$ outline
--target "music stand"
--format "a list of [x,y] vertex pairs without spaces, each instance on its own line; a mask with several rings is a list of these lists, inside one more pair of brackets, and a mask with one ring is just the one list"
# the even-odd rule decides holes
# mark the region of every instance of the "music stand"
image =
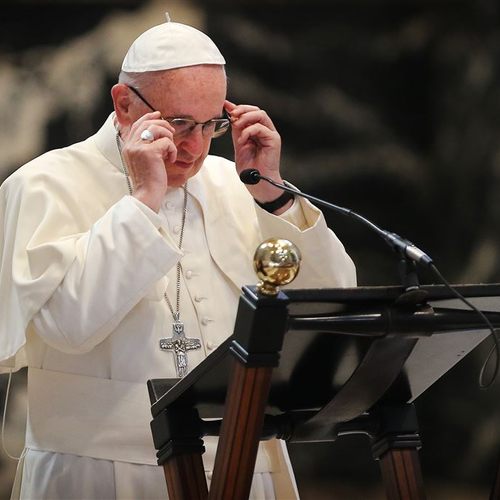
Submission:
[[[375,458],[379,459],[388,499],[425,499],[417,452],[421,445],[413,401],[485,338],[488,332],[477,314],[462,307],[445,286],[424,286],[415,292],[405,292],[402,287],[371,287],[346,289],[290,290],[275,297],[264,297],[253,287],[244,287],[233,335],[182,380],[153,380],[148,382],[153,414],[152,428],[159,464],[164,466],[169,492],[175,498],[248,498],[259,440],[277,436],[292,442],[330,441],[343,434],[362,432],[371,436]],[[500,314],[494,302],[500,294],[500,285],[464,285],[455,287],[483,310],[494,325],[500,325]],[[217,435],[221,431],[210,492],[207,488],[201,458],[204,435]],[[205,421],[223,417],[223,421]]]

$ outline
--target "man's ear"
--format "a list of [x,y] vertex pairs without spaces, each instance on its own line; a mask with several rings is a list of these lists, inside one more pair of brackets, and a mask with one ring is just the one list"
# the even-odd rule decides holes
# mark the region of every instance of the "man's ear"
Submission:
[[111,94],[117,119],[121,126],[130,126],[135,122],[136,118],[133,109],[130,91],[126,85],[122,84],[115,84],[111,90]]

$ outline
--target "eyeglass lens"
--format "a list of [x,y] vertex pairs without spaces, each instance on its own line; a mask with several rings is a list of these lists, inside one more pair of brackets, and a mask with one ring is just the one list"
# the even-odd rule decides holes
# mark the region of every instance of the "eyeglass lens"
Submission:
[[[175,128],[175,137],[181,137],[187,135],[192,132],[197,125],[202,125],[202,132],[205,136],[214,138],[219,137],[227,131],[230,125],[229,115],[225,112],[226,117],[213,119],[203,124],[190,119],[178,118],[174,118],[166,120]],[[145,104],[152,110],[155,111],[155,109],[142,95],[136,88],[127,85],[127,87],[135,93],[141,100]]]
[[178,118],[168,120],[175,130],[175,136],[179,137],[187,135],[193,131],[197,125],[202,125],[202,133],[208,137],[218,137],[225,133],[228,129],[230,124],[229,120],[224,118],[211,120],[203,124],[198,123],[194,120]]

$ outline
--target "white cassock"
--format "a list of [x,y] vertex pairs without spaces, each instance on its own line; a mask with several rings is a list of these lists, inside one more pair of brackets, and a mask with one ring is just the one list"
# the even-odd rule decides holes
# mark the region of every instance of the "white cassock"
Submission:
[[[233,162],[209,155],[199,173],[189,181],[187,214],[182,251],[178,247],[182,216],[183,188],[170,188],[158,215],[129,195],[117,147],[112,115],[97,134],[79,144],[47,153],[17,170],[0,189],[1,231],[3,252],[0,273],[0,359],[4,372],[28,365],[28,426],[26,440],[27,453],[19,468],[14,497],[26,498],[131,499],[168,498],[162,469],[157,464],[149,426],[151,418],[146,383],[147,379],[176,377],[173,353],[159,350],[159,339],[172,334],[172,315],[163,297],[165,289],[175,308],[176,264],[182,258],[180,312],[187,336],[200,339],[202,348],[188,352],[189,369],[196,366],[232,333],[241,286],[257,282],[251,263],[256,247],[268,237],[290,238],[302,252],[303,264],[293,287],[355,287],[355,267],[336,236],[327,228],[321,212],[304,200],[296,200],[293,207],[280,218],[257,207],[236,173]],[[296,498],[296,488],[285,449],[276,439],[260,445],[252,493],[252,498]],[[208,480],[211,476],[217,438],[206,438],[203,458]]]

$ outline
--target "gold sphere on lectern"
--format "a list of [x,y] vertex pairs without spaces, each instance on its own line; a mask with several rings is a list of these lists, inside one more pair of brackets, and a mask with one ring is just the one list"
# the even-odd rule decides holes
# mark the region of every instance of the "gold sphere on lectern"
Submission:
[[299,272],[301,259],[301,255],[299,250],[291,241],[281,238],[270,238],[262,243],[256,250],[254,257],[254,269],[261,282],[257,285],[259,292],[268,295],[277,295],[279,292],[279,287],[287,284],[293,281]]

